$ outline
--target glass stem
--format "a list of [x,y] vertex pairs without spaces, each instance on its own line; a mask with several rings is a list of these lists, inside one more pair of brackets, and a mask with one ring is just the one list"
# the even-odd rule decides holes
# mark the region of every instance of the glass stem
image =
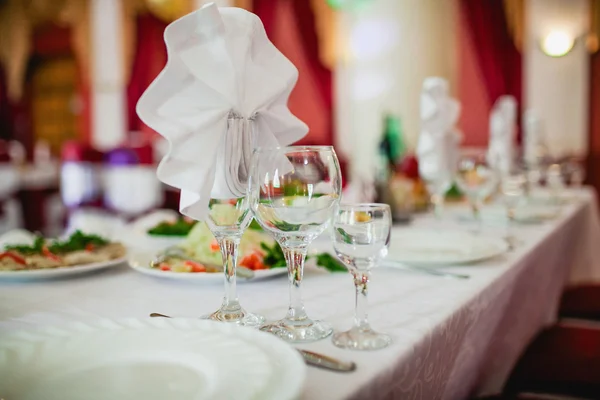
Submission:
[[444,198],[443,195],[439,194],[435,194],[431,196],[431,200],[434,206],[434,213],[435,217],[437,220],[441,220],[443,212],[443,202]]
[[482,230],[482,226],[483,222],[481,216],[481,214],[479,200],[475,199],[471,201],[471,206],[472,212],[477,224],[476,231],[479,234]]
[[301,321],[307,319],[307,318],[302,299],[301,290],[301,286],[303,275],[303,269],[307,251],[306,248],[290,248],[282,246],[288,269],[288,274],[290,289],[290,302],[287,315],[287,319],[294,321]]
[[369,330],[370,328],[368,321],[368,313],[367,309],[368,304],[367,300],[369,276],[369,272],[360,272],[355,270],[351,272],[353,275],[356,293],[355,304],[355,316],[354,325],[356,329],[363,330]]
[[231,309],[240,307],[237,296],[236,279],[236,273],[238,249],[240,238],[234,237],[222,237],[217,239],[221,251],[223,263],[225,296],[224,294],[223,307]]
[[507,210],[507,219],[506,238],[510,250],[514,249],[515,244],[514,243],[514,238],[512,234],[514,223],[515,225],[516,212],[514,207],[508,207]]

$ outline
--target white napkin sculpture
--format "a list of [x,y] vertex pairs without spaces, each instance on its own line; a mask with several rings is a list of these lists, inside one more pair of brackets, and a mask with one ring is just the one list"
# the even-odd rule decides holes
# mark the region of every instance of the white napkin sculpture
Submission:
[[421,128],[416,151],[421,176],[427,181],[445,180],[452,180],[458,159],[461,136],[455,127],[460,111],[460,103],[455,99],[450,97],[448,83],[445,79],[438,77],[430,77],[425,79],[422,89],[420,104]]
[[231,198],[244,196],[246,190],[250,158],[255,147],[270,147],[285,146],[302,138],[308,131],[308,127],[291,113],[286,103],[298,77],[298,70],[268,39],[261,21],[256,15],[242,9],[230,7],[219,8],[212,3],[171,23],[164,32],[168,56],[167,65],[136,104],[139,118],[169,141],[169,151],[160,164],[157,171],[159,179],[169,185],[181,189],[180,212],[200,221],[207,215],[209,198]]
[[514,157],[514,145],[516,137],[517,102],[513,96],[507,95],[498,98],[493,107],[490,116],[489,124],[490,136],[488,147],[487,158],[488,163],[496,170],[505,173],[511,170]]

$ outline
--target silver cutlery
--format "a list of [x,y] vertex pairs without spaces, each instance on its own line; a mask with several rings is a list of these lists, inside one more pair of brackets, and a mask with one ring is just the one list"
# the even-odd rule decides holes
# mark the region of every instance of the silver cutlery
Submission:
[[[337,372],[353,372],[356,368],[356,364],[351,361],[343,361],[332,357],[309,351],[300,349],[296,349],[303,358],[306,364],[316,367]],[[172,318],[170,316],[159,313],[151,313],[150,317]]]
[[[204,264],[198,260],[196,260],[186,255],[184,250],[176,246],[173,246],[166,249],[162,252],[157,255],[150,263],[153,268],[170,258],[176,258],[182,260],[192,261],[192,262]],[[238,265],[236,269],[236,275],[242,278],[250,279],[254,277],[254,271],[242,266]],[[210,269],[215,272],[223,272],[223,267],[211,265]]]
[[462,280],[466,279],[470,279],[470,275],[463,274],[444,271],[432,268],[417,267],[402,263],[386,260],[382,266],[388,266],[394,268],[403,269],[411,271],[437,276]]
[[340,372],[353,372],[356,368],[356,364],[351,361],[344,361],[324,355],[301,349],[297,349],[297,350],[305,360],[306,364],[316,367],[333,371]]

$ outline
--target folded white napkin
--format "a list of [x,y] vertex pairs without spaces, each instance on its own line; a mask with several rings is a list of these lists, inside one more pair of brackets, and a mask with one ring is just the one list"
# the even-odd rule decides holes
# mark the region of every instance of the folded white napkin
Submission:
[[460,103],[455,99],[449,96],[448,82],[444,79],[439,77],[430,77],[424,80],[420,102],[421,128],[416,151],[421,176],[427,180],[451,180],[455,171],[459,152],[460,134],[455,128],[460,112]]
[[282,146],[295,142],[307,133],[308,127],[289,111],[286,103],[299,75],[297,69],[268,39],[261,21],[256,15],[239,8],[219,8],[212,3],[171,23],[165,30],[165,39],[168,55],[167,65],[137,103],[137,113],[144,122],[167,139],[170,145],[169,151],[160,164],[157,173],[161,181],[182,190],[180,209],[182,213],[196,219],[205,219],[210,198],[233,198],[245,195],[250,156],[254,148]]
[[490,136],[488,147],[487,160],[492,167],[501,172],[508,172],[512,166],[514,155],[514,145],[516,137],[516,127],[517,105],[516,99],[512,96],[506,95],[498,98],[493,107],[490,116],[489,124]]

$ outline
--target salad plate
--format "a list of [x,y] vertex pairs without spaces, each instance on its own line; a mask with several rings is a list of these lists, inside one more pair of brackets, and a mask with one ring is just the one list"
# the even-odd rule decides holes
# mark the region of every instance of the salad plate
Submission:
[[467,232],[446,231],[434,230],[399,229],[393,231],[387,259],[381,265],[393,267],[394,263],[403,263],[409,265],[428,267],[471,264],[501,255],[509,249],[506,241],[498,238],[474,235]]
[[79,265],[72,265],[63,267],[48,269],[41,269],[17,271],[0,271],[0,280],[26,280],[53,279],[74,276],[104,269],[115,267],[124,263],[127,261],[127,257],[121,257],[113,260]]
[[76,231],[69,236],[62,239],[48,239],[26,231],[16,230],[0,236],[0,279],[41,279],[63,277],[82,274],[98,270],[116,266],[126,261],[126,249],[121,243],[112,241],[97,235]]
[[5,399],[40,400],[113,400],[159,400],[170,399],[193,400],[218,399],[259,400],[289,400],[299,398],[306,372],[303,360],[295,349],[273,336],[253,329],[209,321],[190,319],[145,318],[141,319],[100,320],[5,334],[0,343],[0,392]]
[[[138,272],[155,277],[174,280],[202,282],[207,282],[221,284],[223,283],[223,272],[178,272],[170,270],[163,270],[150,267],[154,257],[146,253],[137,253],[131,255],[128,260],[129,266]],[[280,267],[268,269],[255,270],[253,278],[245,278],[238,275],[238,281],[244,281],[262,279],[287,274],[287,268]]]

